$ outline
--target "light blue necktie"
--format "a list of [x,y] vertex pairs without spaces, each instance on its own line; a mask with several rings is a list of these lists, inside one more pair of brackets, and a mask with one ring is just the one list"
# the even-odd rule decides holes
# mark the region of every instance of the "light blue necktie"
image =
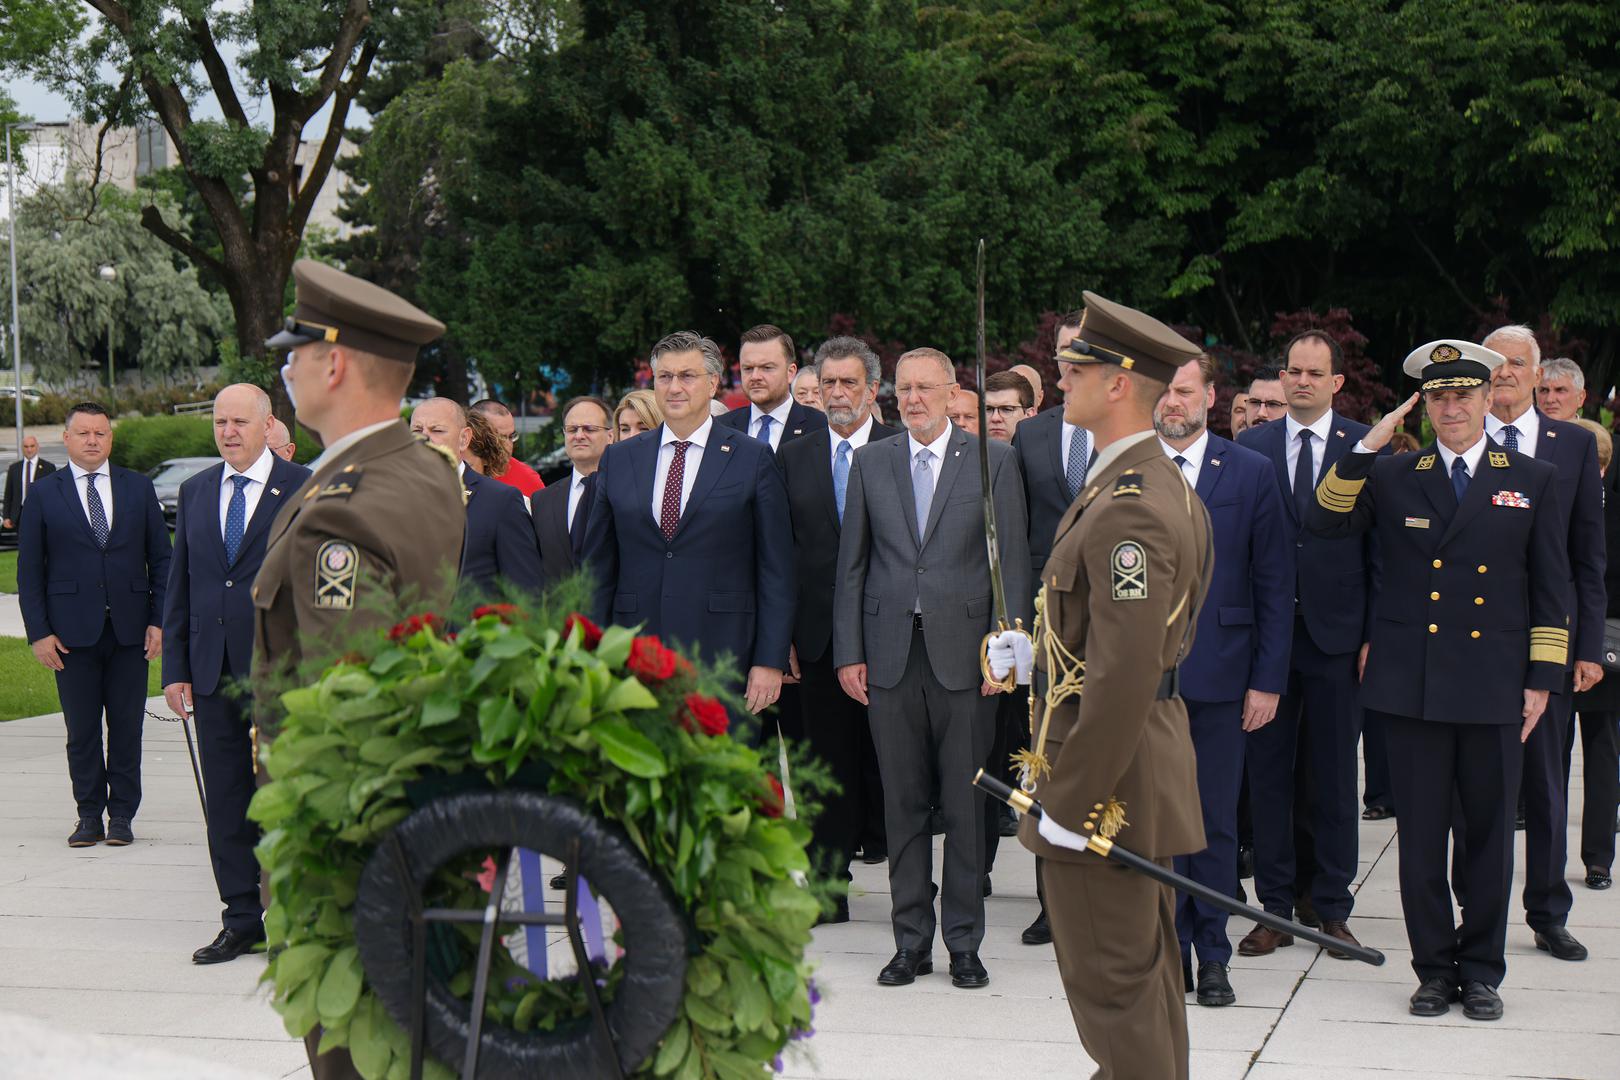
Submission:
[[1519,451],[1519,433],[1517,429],[1514,425],[1508,425],[1502,428],[1503,444],[1507,450],[1515,452]]
[[1452,485],[1459,505],[1463,499],[1469,483],[1469,473],[1467,464],[1464,458],[1459,456],[1454,459],[1451,473]]
[[773,417],[768,414],[760,416],[758,427],[758,431],[756,436],[758,440],[769,445],[770,441],[770,426],[773,422]]
[[1071,438],[1066,465],[1066,476],[1068,491],[1071,501],[1079,496],[1084,484],[1088,462],[1088,442],[1087,433],[1084,429],[1076,428]]
[[833,486],[838,517],[841,523],[844,513],[849,474],[851,445],[847,440],[841,440],[837,448],[833,469]]
[[104,549],[108,546],[110,531],[103,503],[96,484],[96,473],[86,473],[87,487],[87,500],[89,519],[98,547]]
[[245,489],[251,478],[241,475],[236,475],[229,478],[235,486],[228,505],[225,524],[224,541],[228,564],[234,564],[245,532],[246,510]]
[[917,534],[920,542],[924,536],[933,494],[932,472],[930,467],[931,451],[925,448],[917,453],[912,476],[917,518]]

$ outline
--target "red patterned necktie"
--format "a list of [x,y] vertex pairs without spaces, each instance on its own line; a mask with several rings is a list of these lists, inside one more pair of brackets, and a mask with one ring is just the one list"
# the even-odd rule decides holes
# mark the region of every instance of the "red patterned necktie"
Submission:
[[684,467],[687,448],[691,445],[690,441],[673,441],[674,454],[666,477],[660,515],[660,528],[667,542],[672,540],[677,530],[681,514],[681,498],[684,479]]

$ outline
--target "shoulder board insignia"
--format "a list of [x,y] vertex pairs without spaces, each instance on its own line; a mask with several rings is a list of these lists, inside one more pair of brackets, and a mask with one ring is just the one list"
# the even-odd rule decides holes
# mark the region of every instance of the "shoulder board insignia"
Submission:
[[1117,479],[1112,495],[1116,497],[1123,495],[1140,496],[1142,492],[1142,474],[1133,470],[1122,473]]
[[459,458],[454,451],[432,442],[424,435],[419,434],[414,437],[419,442],[439,454],[454,470],[460,463]]
[[1420,457],[1415,466],[1415,470],[1420,471],[1429,470],[1433,468],[1436,458],[1436,454],[1430,453]]
[[1489,451],[1489,462],[1492,467],[1497,468],[1507,468],[1510,464],[1506,453],[1497,451]]
[[315,497],[320,499],[331,498],[342,498],[346,499],[353,495],[358,488],[363,474],[358,470],[351,471],[346,468],[343,473],[336,479],[320,488]]

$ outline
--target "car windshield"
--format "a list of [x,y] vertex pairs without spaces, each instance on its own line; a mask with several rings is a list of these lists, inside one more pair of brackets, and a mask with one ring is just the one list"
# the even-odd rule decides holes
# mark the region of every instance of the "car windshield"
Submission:
[[154,485],[162,486],[166,485],[174,486],[209,467],[212,462],[204,461],[202,462],[175,462],[162,465],[152,477]]

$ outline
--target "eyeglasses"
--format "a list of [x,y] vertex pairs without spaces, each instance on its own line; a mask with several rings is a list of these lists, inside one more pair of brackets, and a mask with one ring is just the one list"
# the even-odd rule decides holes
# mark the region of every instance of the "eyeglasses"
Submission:
[[1248,400],[1251,408],[1263,411],[1282,411],[1287,409],[1287,403],[1279,400],[1267,400],[1251,397]]
[[581,434],[591,436],[607,430],[606,426],[600,425],[593,425],[577,424],[575,425],[565,425],[563,429],[564,435],[570,437]]
[[1002,406],[986,406],[987,416],[997,416],[1009,419],[1025,412],[1025,407],[1018,405],[1006,405]]
[[939,383],[935,384],[896,385],[895,393],[898,398],[902,398],[913,395],[926,395],[948,387],[954,386],[954,383]]
[[708,377],[708,372],[676,372],[660,371],[653,376],[655,384],[663,388],[667,388],[672,384],[677,384],[684,388],[690,389],[696,385],[700,380]]
[[519,435],[515,430],[514,432],[506,434],[499,434],[499,437],[514,444],[518,443]]

